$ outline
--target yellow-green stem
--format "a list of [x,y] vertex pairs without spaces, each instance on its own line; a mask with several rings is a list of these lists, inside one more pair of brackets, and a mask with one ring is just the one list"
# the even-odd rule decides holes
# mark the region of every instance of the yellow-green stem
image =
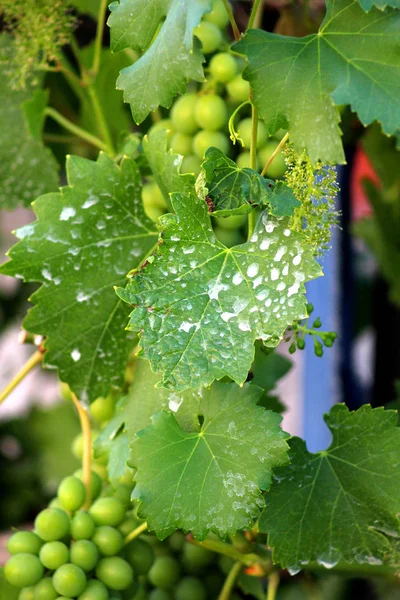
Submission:
[[268,578],[268,584],[266,600],[275,600],[277,591],[280,581],[280,577],[278,572],[276,571],[272,571]]
[[41,351],[37,351],[32,355],[17,374],[7,386],[3,390],[0,394],[0,404],[8,397],[19,384],[30,372],[34,368],[41,362],[43,358],[43,354]]
[[241,35],[236,22],[230,5],[228,0],[223,0],[223,3],[227,12],[233,32],[235,40],[236,41],[240,40]]
[[265,175],[270,165],[281,149],[289,138],[289,133],[287,132],[282,139],[275,150],[274,151],[267,162],[262,171],[261,174],[263,176]]
[[83,449],[82,467],[83,479],[86,491],[86,496],[84,508],[89,508],[91,504],[91,455],[92,451],[91,442],[91,427],[88,412],[79,401],[75,394],[72,392],[72,398],[78,413],[84,442]]
[[102,43],[105,23],[105,19],[108,2],[108,0],[101,0],[99,8],[97,26],[96,36],[94,46],[94,52],[92,65],[91,70],[91,76],[95,79],[98,73],[100,67]]
[[229,557],[236,561],[239,561],[242,565],[250,566],[254,564],[259,562],[260,558],[255,554],[246,554],[242,553],[236,549],[233,545],[222,542],[222,541],[210,539],[206,539],[200,542],[194,539],[187,540],[192,544],[206,549]]
[[[252,106],[252,128],[250,150],[250,165],[253,170],[257,170],[257,143],[258,121],[258,110],[253,103]],[[254,230],[255,224],[256,213],[252,209],[248,216],[248,239],[250,239]]]
[[218,600],[229,600],[230,596],[235,584],[238,577],[243,567],[242,563],[238,561],[232,567],[225,581],[222,589],[218,597]]
[[139,526],[127,535],[124,541],[125,546],[126,545],[136,538],[148,529],[147,522],[144,522]]
[[254,1],[252,9],[249,20],[247,29],[250,29],[254,27],[255,22],[258,11],[260,7],[261,0],[254,0]]
[[45,110],[45,115],[50,117],[64,128],[72,133],[76,136],[86,141],[95,147],[103,151],[107,151],[107,146],[100,139],[81,128],[62,115],[58,111],[48,106]]
[[108,126],[101,106],[94,87],[92,85],[88,85],[88,91],[89,95],[96,118],[97,123],[98,127],[98,131],[104,141],[106,147],[106,151],[112,156],[116,154],[114,146]]

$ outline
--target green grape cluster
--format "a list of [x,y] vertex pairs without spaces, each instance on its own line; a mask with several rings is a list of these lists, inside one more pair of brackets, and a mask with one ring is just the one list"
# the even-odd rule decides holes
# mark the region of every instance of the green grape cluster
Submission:
[[297,350],[295,349],[304,350],[306,343],[306,336],[310,336],[313,341],[315,355],[322,358],[324,351],[324,346],[328,348],[332,347],[337,337],[336,333],[332,331],[319,331],[322,325],[320,317],[314,319],[310,327],[308,326],[309,320],[314,309],[313,305],[310,302],[307,306],[307,311],[308,315],[307,319],[303,322],[294,323],[288,330],[289,334],[285,339],[286,342],[292,341],[289,347],[289,353],[292,354]]

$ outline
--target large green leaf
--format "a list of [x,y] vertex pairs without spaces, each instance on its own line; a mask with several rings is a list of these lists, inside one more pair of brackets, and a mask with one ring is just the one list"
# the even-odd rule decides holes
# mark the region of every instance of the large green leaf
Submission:
[[344,162],[344,155],[340,136],[339,115],[335,105],[350,104],[365,126],[376,120],[381,122],[384,133],[391,134],[398,130],[400,123],[400,63],[398,58],[400,50],[400,12],[388,8],[384,13],[374,8],[366,14],[357,0],[327,0],[327,13],[318,33],[302,38],[288,37],[251,29],[242,41],[234,46],[235,50],[247,57],[249,65],[244,72],[244,76],[251,84],[254,101],[271,134],[283,127],[289,127],[291,140],[298,151],[306,149],[312,161]]
[[400,478],[396,476],[398,471],[400,451],[400,429],[396,427],[398,413],[365,405],[355,412],[351,412],[343,405],[335,405],[324,419],[333,434],[333,441],[328,450],[313,454],[309,453],[303,440],[294,437],[290,442],[290,465],[276,471],[270,491],[266,498],[267,506],[260,520],[260,530],[268,533],[268,543],[274,550],[274,560],[283,566],[298,569],[311,562],[317,562],[329,568],[340,562],[379,564],[391,546],[391,538],[400,536],[400,522],[397,515],[400,511]]
[[58,165],[51,151],[43,145],[41,138],[43,123],[43,112],[47,102],[47,94],[39,89],[35,91],[29,87],[23,90],[12,89],[11,76],[7,68],[8,59],[12,51],[12,43],[9,37],[3,33],[0,37],[0,75],[1,79],[0,94],[0,207],[12,209],[21,204],[26,206],[39,195],[57,189],[58,183]]
[[149,526],[162,540],[178,528],[192,532],[195,537],[202,539],[211,531],[223,536],[252,526],[264,503],[261,490],[267,490],[270,484],[272,467],[286,463],[286,434],[279,428],[280,416],[255,405],[262,391],[257,387],[247,383],[242,389],[235,384],[215,383],[210,390],[205,392],[198,411],[205,417],[200,432],[187,433],[180,427],[172,414],[164,411],[153,416],[152,425],[138,433],[131,446],[132,450],[131,463],[137,468],[135,494],[140,500],[139,515],[146,519]]
[[146,0],[121,0],[110,5],[111,13],[108,23],[111,29],[111,48],[114,53],[128,48],[144,53],[139,59],[129,67],[122,70],[117,82],[117,88],[124,91],[124,100],[130,103],[133,117],[137,123],[142,122],[148,114],[159,106],[169,107],[176,94],[185,92],[187,82],[191,80],[202,81],[204,78],[202,65],[203,57],[198,48],[197,40],[193,38],[193,30],[198,24],[203,14],[211,9],[211,0]]
[[69,157],[67,161],[67,174],[69,186],[62,188],[61,192],[42,196],[33,204],[38,219],[33,223],[19,229],[16,234],[21,240],[9,253],[12,260],[1,267],[1,273],[21,277],[28,281],[39,281],[44,285],[31,297],[35,306],[28,314],[23,324],[28,331],[46,336],[44,364],[51,368],[58,368],[61,380],[66,381],[82,400],[90,401],[100,396],[106,396],[111,386],[119,387],[122,382],[127,357],[133,346],[133,337],[124,331],[127,309],[114,293],[113,286],[122,285],[130,268],[139,264],[157,241],[152,222],[145,215],[141,203],[140,174],[132,159],[125,159],[119,168],[106,154],[100,154],[97,163],[78,157]]
[[269,346],[277,346],[290,322],[306,317],[305,282],[321,275],[321,269],[312,256],[312,250],[303,234],[288,230],[288,218],[269,217],[266,212],[260,216],[251,241],[228,249],[215,238],[206,203],[193,195],[173,194],[172,201],[176,214],[162,217],[164,229],[157,255],[143,268],[134,273],[125,290],[118,290],[119,297],[137,307],[131,315],[129,329],[141,332],[141,355],[151,361],[153,370],[162,373],[161,386],[182,390],[208,384],[227,375],[240,384],[245,381],[254,356],[254,341],[259,337]]
[[385,10],[388,6],[399,9],[400,7],[400,0],[359,0],[360,4],[365,11],[369,11],[373,6],[381,10]]

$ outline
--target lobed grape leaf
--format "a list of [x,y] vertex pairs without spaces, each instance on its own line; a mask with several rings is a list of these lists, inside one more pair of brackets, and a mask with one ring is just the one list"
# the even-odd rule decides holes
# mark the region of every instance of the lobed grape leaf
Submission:
[[167,203],[170,209],[172,209],[170,194],[174,192],[190,193],[194,192],[195,178],[193,174],[180,174],[180,167],[183,159],[180,155],[173,153],[172,149],[168,150],[168,135],[165,129],[151,133],[143,139],[143,150],[155,180],[160,188]]
[[381,10],[385,10],[388,6],[390,7],[400,9],[400,0],[359,0],[360,4],[365,11],[369,12],[373,6]]
[[61,192],[42,196],[34,204],[37,221],[19,229],[16,234],[21,240],[9,253],[12,260],[1,266],[0,273],[21,277],[27,281],[39,281],[43,285],[31,296],[35,307],[30,310],[23,324],[28,331],[46,336],[44,363],[48,368],[58,368],[60,379],[67,382],[81,400],[91,401],[100,396],[106,396],[111,388],[122,385],[127,356],[134,346],[134,337],[123,332],[127,314],[126,307],[115,296],[113,286],[121,285],[132,264],[138,265],[157,242],[152,222],[145,216],[141,203],[140,174],[134,162],[127,157],[119,168],[110,157],[101,153],[96,163],[79,157],[67,157],[67,175],[69,186],[62,188]]
[[303,440],[294,437],[290,441],[290,465],[276,470],[273,483],[266,499],[267,506],[259,521],[260,531],[268,533],[268,543],[274,550],[274,561],[296,570],[311,562],[316,562],[329,568],[340,562],[380,564],[384,555],[391,548],[391,538],[398,537],[400,532],[400,522],[397,514],[400,510],[400,479],[393,475],[398,471],[400,451],[400,429],[396,427],[398,413],[365,405],[355,412],[351,412],[343,405],[335,405],[324,418],[334,438],[328,450],[313,454],[309,453]]
[[254,356],[254,341],[259,337],[269,346],[276,346],[290,323],[306,317],[306,307],[304,282],[322,275],[321,269],[312,256],[312,250],[303,234],[288,230],[288,218],[269,217],[265,212],[260,216],[251,240],[244,244],[228,248],[217,240],[212,229],[206,203],[195,196],[177,193],[172,195],[172,203],[177,215],[166,215],[161,218],[164,229],[157,255],[143,268],[134,273],[126,288],[117,290],[120,297],[136,307],[131,316],[128,329],[141,332],[141,356],[149,360],[154,371],[162,373],[161,386],[179,390],[206,385],[227,375],[240,384],[245,381]]
[[128,47],[144,54],[132,65],[122,70],[117,81],[117,88],[124,91],[124,100],[130,104],[133,117],[137,124],[141,123],[149,113],[159,106],[169,108],[175,95],[186,91],[186,85],[189,80],[204,81],[202,63],[204,58],[199,50],[199,41],[193,38],[193,31],[200,21],[203,14],[211,10],[211,0],[152,0],[121,0],[110,5],[111,14],[108,21],[111,31],[111,50],[116,53]]
[[306,150],[314,163],[319,159],[325,162],[343,163],[345,159],[340,136],[339,115],[335,105],[350,104],[365,126],[376,120],[381,122],[384,133],[391,134],[398,130],[400,123],[400,106],[398,99],[400,92],[400,64],[398,58],[400,47],[400,12],[388,8],[385,13],[373,8],[366,14],[357,0],[327,0],[327,13],[318,33],[301,38],[278,35],[251,29],[244,38],[232,47],[235,51],[246,56],[249,63],[242,76],[250,82],[254,101],[271,135],[282,127],[290,129],[290,139],[297,151]]
[[26,206],[39,195],[57,189],[58,183],[58,165],[51,151],[43,145],[41,138],[44,118],[44,109],[47,103],[47,92],[29,87],[23,90],[13,90],[11,82],[11,76],[7,68],[8,59],[12,51],[12,42],[8,35],[2,34],[0,38],[0,75],[2,82],[0,89],[0,207],[10,209],[14,208],[21,204]]
[[226,156],[222,151],[214,147],[210,147],[205,154],[205,159],[202,164],[205,175],[205,183],[208,194],[214,204],[213,216],[228,216],[239,213],[243,214],[246,206],[246,212],[250,212],[254,206],[270,207],[270,212],[276,216],[292,216],[294,209],[301,204],[295,197],[292,190],[286,185],[281,182],[275,184],[273,180],[266,179],[250,168],[239,168],[237,164]]
[[151,425],[137,434],[132,444],[131,464],[137,468],[134,496],[140,499],[139,515],[147,520],[150,531],[154,530],[159,538],[163,539],[177,529],[192,532],[195,537],[203,539],[210,530],[223,537],[252,526],[264,503],[261,491],[269,488],[272,468],[287,462],[285,434],[280,427],[281,416],[255,405],[263,390],[248,383],[242,388],[232,383],[227,384],[216,382],[201,400],[199,410],[205,419],[199,432],[188,433],[181,429],[173,415],[165,411],[160,412],[153,416]]

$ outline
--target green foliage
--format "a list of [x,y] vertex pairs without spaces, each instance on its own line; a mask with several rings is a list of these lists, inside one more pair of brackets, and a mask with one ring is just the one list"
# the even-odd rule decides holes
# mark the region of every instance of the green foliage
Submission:
[[205,418],[199,432],[188,433],[181,429],[173,415],[164,411],[153,416],[152,425],[138,433],[132,444],[131,464],[137,468],[134,496],[140,499],[139,514],[147,520],[150,529],[155,531],[161,540],[178,528],[192,532],[194,536],[203,539],[210,530],[224,537],[246,527],[250,527],[263,505],[261,490],[268,489],[271,479],[271,468],[286,462],[286,436],[279,427],[280,417],[272,412],[256,406],[262,390],[247,383],[242,389],[234,384],[215,383],[202,397],[198,412]]
[[307,451],[304,441],[294,437],[290,442],[290,464],[276,471],[273,484],[266,499],[267,506],[260,520],[260,530],[268,533],[268,544],[274,549],[274,560],[284,566],[298,571],[303,565],[316,562],[330,569],[340,562],[376,565],[382,564],[385,554],[390,551],[392,540],[399,536],[400,524],[398,517],[400,492],[399,480],[392,475],[397,467],[400,448],[400,430],[396,427],[397,415],[395,411],[386,411],[382,408],[374,409],[367,405],[352,413],[343,405],[335,405],[324,419],[333,435],[333,441],[328,450],[313,454]]
[[394,10],[388,9],[383,13],[373,7],[367,14],[360,6],[358,0],[327,0],[327,13],[318,33],[302,38],[279,36],[259,30],[252,30],[233,48],[246,57],[249,65],[244,72],[244,78],[249,81],[253,91],[253,98],[270,133],[289,126],[290,138],[297,152],[301,152],[305,149],[313,163],[318,161],[338,163],[344,163],[344,155],[340,137],[339,116],[335,105],[349,104],[365,126],[378,119],[386,134],[394,134],[398,128],[400,120],[400,108],[398,100],[398,88],[392,83],[399,80],[400,67],[398,60],[400,32],[400,15]]
[[47,337],[44,363],[50,367],[57,367],[62,380],[68,383],[82,401],[90,401],[107,394],[112,386],[118,387],[122,385],[126,360],[134,345],[134,337],[125,334],[123,328],[127,313],[126,308],[115,295],[113,287],[123,284],[126,272],[134,265],[138,265],[156,242],[155,233],[151,231],[153,225],[145,216],[141,205],[139,172],[132,159],[125,159],[119,168],[106,154],[100,154],[97,162],[70,156],[67,165],[68,187],[62,188],[61,192],[40,197],[34,205],[38,220],[20,229],[17,234],[21,241],[9,252],[12,260],[1,267],[2,274],[19,275],[28,281],[39,281],[43,286],[31,297],[35,306],[23,322],[27,330]]

